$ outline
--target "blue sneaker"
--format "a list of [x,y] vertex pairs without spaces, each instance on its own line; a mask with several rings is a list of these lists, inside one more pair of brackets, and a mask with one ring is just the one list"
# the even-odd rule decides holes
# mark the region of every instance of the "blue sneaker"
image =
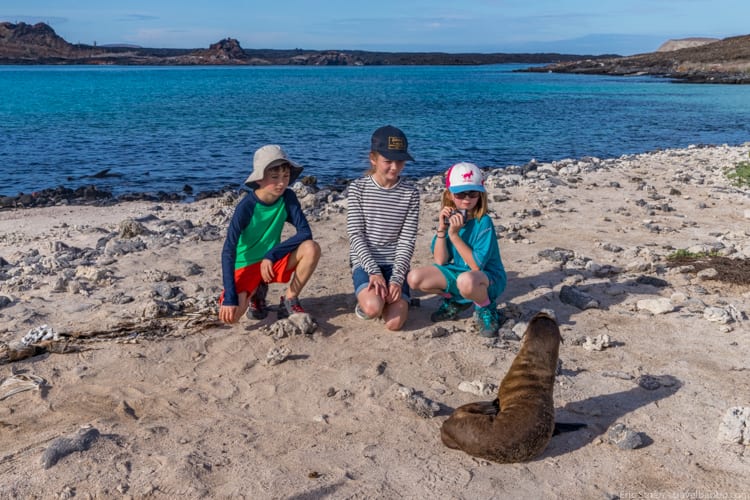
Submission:
[[473,304],[470,302],[462,302],[460,303],[450,299],[443,299],[442,303],[438,310],[432,313],[430,317],[431,321],[436,322],[455,319],[461,312],[469,308]]
[[500,326],[499,318],[499,314],[497,313],[495,304],[491,304],[485,307],[475,309],[474,319],[479,329],[479,335],[488,338],[496,337]]

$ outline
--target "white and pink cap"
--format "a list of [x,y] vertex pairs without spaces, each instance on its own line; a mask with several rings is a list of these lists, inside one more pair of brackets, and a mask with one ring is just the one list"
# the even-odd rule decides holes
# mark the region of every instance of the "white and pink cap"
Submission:
[[474,191],[485,192],[483,175],[481,171],[475,164],[466,162],[461,162],[450,167],[446,174],[446,188],[453,193],[458,193],[466,191]]

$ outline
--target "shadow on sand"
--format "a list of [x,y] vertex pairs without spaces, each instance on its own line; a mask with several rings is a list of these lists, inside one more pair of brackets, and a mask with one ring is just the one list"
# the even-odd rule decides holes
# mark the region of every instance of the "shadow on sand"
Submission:
[[[663,381],[661,387],[654,390],[648,390],[638,386],[628,390],[610,394],[594,396],[580,401],[569,403],[563,407],[556,409],[556,421],[563,422],[582,422],[587,424],[586,428],[576,432],[554,436],[546,450],[537,460],[563,455],[579,449],[593,442],[622,417],[640,408],[673,395],[679,390],[682,384],[678,379],[669,375],[661,375],[657,378]],[[648,436],[642,435],[645,447],[653,442]]]

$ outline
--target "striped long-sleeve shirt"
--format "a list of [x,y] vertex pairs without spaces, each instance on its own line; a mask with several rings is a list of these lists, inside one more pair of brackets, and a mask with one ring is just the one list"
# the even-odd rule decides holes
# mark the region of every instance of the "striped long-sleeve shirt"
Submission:
[[378,185],[370,176],[355,180],[349,187],[347,219],[347,228],[350,244],[350,260],[353,267],[361,267],[369,274],[380,274],[379,265],[393,265],[393,271],[391,281],[399,285],[404,283],[409,269],[415,246],[418,225],[420,200],[418,190],[413,184],[402,179],[394,186],[387,189]]

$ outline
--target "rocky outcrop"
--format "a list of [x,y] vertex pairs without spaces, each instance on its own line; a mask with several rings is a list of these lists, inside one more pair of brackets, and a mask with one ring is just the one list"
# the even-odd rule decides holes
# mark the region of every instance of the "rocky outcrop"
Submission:
[[696,47],[689,47],[671,51],[649,53],[626,57],[605,58],[596,60],[590,59],[558,63],[541,67],[529,68],[522,71],[615,75],[654,75],[692,83],[726,83],[745,84],[750,83],[750,34],[704,44]]
[[43,23],[38,23],[33,26],[22,22],[17,24],[2,22],[0,26],[0,53],[6,57],[15,57],[19,58],[32,57],[69,57],[75,55],[78,49],[74,45],[70,44],[56,34],[52,28]]
[[721,40],[716,38],[686,38],[682,39],[669,40],[661,45],[656,52],[668,52],[681,49],[694,47],[698,47],[705,44],[715,42]]
[[325,52],[296,56],[290,59],[290,64],[303,65],[328,66],[336,66],[365,65],[361,58],[349,53],[334,51],[325,51]]
[[249,58],[240,45],[238,40],[231,38],[225,38],[216,43],[210,45],[207,50],[199,50],[185,56],[177,56],[175,60],[185,59],[185,62],[192,63],[216,64],[241,63],[245,63]]

